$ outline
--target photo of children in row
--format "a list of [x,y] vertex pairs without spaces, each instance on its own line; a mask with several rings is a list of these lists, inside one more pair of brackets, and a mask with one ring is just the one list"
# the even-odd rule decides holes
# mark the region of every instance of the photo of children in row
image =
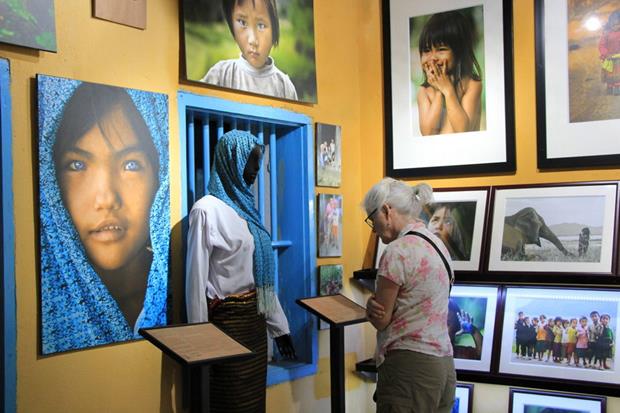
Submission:
[[518,311],[514,325],[513,355],[510,360],[525,363],[547,364],[551,366],[560,366],[604,370],[611,370],[615,369],[614,363],[616,330],[610,320],[618,316],[612,303],[596,303],[596,308],[590,303],[564,303],[560,301],[555,301],[546,305],[532,305]]

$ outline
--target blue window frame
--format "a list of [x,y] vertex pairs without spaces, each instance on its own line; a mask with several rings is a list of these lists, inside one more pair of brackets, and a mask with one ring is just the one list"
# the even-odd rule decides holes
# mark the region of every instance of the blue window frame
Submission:
[[2,242],[0,246],[0,250],[2,257],[2,269],[0,303],[3,312],[0,331],[2,350],[1,366],[2,370],[1,382],[3,390],[2,412],[16,412],[16,325],[15,302],[14,233],[13,208],[13,197],[12,178],[13,174],[12,155],[10,77],[9,62],[0,58],[0,148],[1,184],[0,188],[2,207],[2,218],[0,224],[0,230],[2,234]]
[[265,158],[256,183],[257,206],[264,224],[271,231],[277,275],[275,285],[281,304],[288,319],[298,358],[297,363],[270,361],[268,369],[267,385],[271,385],[317,373],[317,329],[313,318],[295,303],[295,299],[315,295],[316,244],[315,233],[314,182],[312,125],[310,117],[282,109],[239,103],[179,91],[178,96],[180,131],[180,150],[182,174],[182,215],[184,223],[183,233],[185,238],[188,212],[194,202],[205,195],[213,151],[216,141],[228,130],[239,129],[252,132],[266,145]]

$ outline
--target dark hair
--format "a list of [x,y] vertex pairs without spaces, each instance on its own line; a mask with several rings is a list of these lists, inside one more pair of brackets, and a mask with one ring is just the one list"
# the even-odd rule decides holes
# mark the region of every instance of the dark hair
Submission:
[[147,157],[151,161],[155,175],[155,179],[158,180],[159,162],[159,156],[152,140],[151,134],[143,118],[125,89],[116,87],[90,83],[81,83],[65,105],[53,148],[53,156],[57,175],[61,169],[58,164],[66,151],[71,147],[86,133],[96,125],[105,138],[108,132],[101,125],[101,120],[115,108],[120,107],[127,118],[138,140],[141,144]]
[[590,317],[592,317],[595,313],[598,317],[599,316],[599,312],[597,311],[593,311],[590,313]]
[[462,216],[457,204],[451,203],[433,203],[428,205],[428,213],[429,215],[427,227],[430,224],[432,216],[438,211],[444,207],[449,213],[453,220],[452,232],[449,239],[445,241],[446,246],[453,260],[468,260],[470,256],[471,243],[463,227]]
[[[469,17],[458,11],[450,11],[433,14],[423,27],[419,38],[419,42],[418,46],[420,55],[434,46],[445,45],[450,47],[454,56],[455,67],[453,72],[454,78],[453,84],[455,88],[464,77],[470,77],[476,81],[480,81],[482,76],[481,69],[474,53],[474,43],[476,39],[476,34],[473,22]],[[424,73],[424,79],[423,86],[430,86]]]
[[[274,47],[278,45],[279,41],[279,21],[276,0],[258,0],[264,2],[268,10],[271,21],[272,39],[272,43]],[[242,5],[247,0],[222,0],[222,10],[230,31],[234,38],[233,22],[232,17],[233,9],[236,4]],[[251,0],[254,8],[257,0],[252,0]]]

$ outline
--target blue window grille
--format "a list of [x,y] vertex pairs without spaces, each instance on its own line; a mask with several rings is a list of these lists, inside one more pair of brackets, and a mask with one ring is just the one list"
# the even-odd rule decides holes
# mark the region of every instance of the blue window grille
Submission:
[[10,77],[9,64],[7,60],[0,59],[0,153],[1,179],[0,190],[2,206],[2,218],[0,222],[0,231],[2,235],[2,241],[0,248],[2,258],[0,283],[1,283],[0,303],[3,313],[0,328],[0,342],[2,346],[1,370],[2,374],[0,378],[3,391],[2,411],[8,413],[16,411],[16,325],[15,302],[14,235],[13,208],[13,195],[12,180],[13,172],[12,155]]
[[[315,278],[316,254],[312,128],[310,117],[282,109],[239,103],[179,91],[178,99],[180,130],[180,150],[182,173],[182,217],[186,227],[188,213],[194,202],[206,194],[215,143],[226,132],[233,129],[249,131],[259,138],[266,147],[263,163],[255,185],[255,191],[258,209],[264,224],[271,232],[276,268],[275,287],[285,313],[288,319],[298,358],[296,362],[282,361],[270,357],[267,382],[271,385],[317,373],[317,329],[313,318],[294,302],[298,298],[316,295]],[[184,240],[187,228],[183,227]]]

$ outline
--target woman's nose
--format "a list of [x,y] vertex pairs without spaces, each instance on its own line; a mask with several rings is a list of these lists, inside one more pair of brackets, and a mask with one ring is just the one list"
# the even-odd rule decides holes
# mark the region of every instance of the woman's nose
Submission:
[[102,171],[96,178],[96,182],[92,183],[95,190],[95,210],[114,210],[119,208],[121,204],[121,198],[117,188],[117,177],[110,171]]

